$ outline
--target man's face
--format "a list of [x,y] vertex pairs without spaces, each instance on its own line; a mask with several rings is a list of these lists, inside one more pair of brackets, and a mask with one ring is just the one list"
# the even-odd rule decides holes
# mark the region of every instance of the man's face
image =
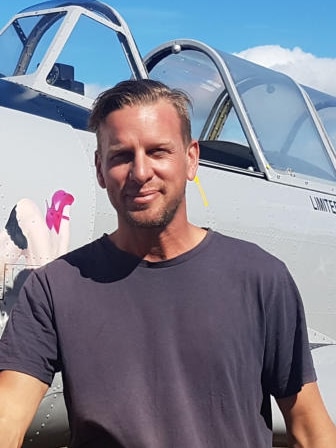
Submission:
[[100,150],[96,155],[97,178],[100,186],[107,189],[109,198],[118,213],[119,225],[129,225],[139,227],[164,227],[177,217],[185,218],[185,189],[187,180],[192,180],[196,174],[198,159],[198,144],[194,140],[186,146],[181,133],[181,123],[175,108],[168,102],[161,100],[159,102],[140,106],[125,107],[119,110],[111,112],[100,127]]

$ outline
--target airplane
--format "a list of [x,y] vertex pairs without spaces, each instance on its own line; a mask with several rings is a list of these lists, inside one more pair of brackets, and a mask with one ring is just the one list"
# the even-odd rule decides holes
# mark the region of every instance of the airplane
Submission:
[[[126,22],[115,9],[97,0],[55,0],[34,5],[16,14],[0,31],[0,138],[3,162],[0,169],[0,334],[4,328],[22,283],[31,270],[66,252],[89,242],[116,227],[116,216],[105,194],[96,184],[94,167],[95,135],[87,130],[88,119],[96,94],[122,80],[130,78],[152,78],[186,91],[192,99],[192,129],[194,137],[200,140],[201,156],[198,174],[187,190],[189,219],[196,224],[217,230],[225,234],[254,242],[286,262],[299,288],[305,305],[310,342],[321,392],[330,414],[336,423],[336,300],[336,254],[336,97],[299,85],[289,77],[192,39],[178,39],[161,44],[143,58]],[[41,405],[25,438],[24,447],[57,448],[68,444],[69,432],[61,376],[57,374]],[[274,446],[287,446],[283,420],[274,405]]]

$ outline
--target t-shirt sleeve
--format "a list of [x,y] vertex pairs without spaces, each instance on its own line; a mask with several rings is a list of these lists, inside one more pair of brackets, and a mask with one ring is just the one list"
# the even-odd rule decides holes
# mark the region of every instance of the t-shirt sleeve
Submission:
[[266,312],[266,333],[264,367],[263,373],[264,379],[268,392],[276,398],[281,398],[293,395],[299,392],[304,384],[315,381],[316,377],[310,350],[303,304],[295,282],[285,266],[282,263],[276,277],[271,283],[268,305]]
[[13,370],[31,375],[44,382],[50,385],[52,381],[54,374],[59,368],[57,342],[57,335],[53,323],[53,315],[52,302],[48,288],[48,284],[43,274],[33,271],[30,275],[21,289],[18,300],[12,309],[6,326],[0,342],[0,370]]

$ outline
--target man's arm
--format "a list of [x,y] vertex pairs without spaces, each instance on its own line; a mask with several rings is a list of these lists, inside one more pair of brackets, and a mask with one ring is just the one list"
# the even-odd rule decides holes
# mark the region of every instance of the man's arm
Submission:
[[285,420],[287,430],[288,442],[290,448],[329,448],[336,447],[336,428],[329,416],[323,402],[316,382],[312,382],[304,385],[299,393],[293,396],[285,398],[277,399],[277,402]]
[[17,448],[22,446],[24,436],[36,412],[37,408],[48,388],[48,385],[33,377],[25,374],[13,371],[2,371],[0,374],[0,422],[1,448]]

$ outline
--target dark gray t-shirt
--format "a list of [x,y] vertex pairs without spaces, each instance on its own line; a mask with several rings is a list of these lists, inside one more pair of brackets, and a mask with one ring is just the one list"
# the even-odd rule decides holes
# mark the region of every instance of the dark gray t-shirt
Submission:
[[75,448],[119,447],[132,448],[267,448],[272,444],[270,396],[283,397],[297,393],[303,384],[316,379],[309,350],[302,303],[295,285],[284,264],[255,245],[208,231],[206,238],[194,249],[171,260],[155,263],[146,262],[117,249],[106,236],[33,272],[25,284],[0,342],[0,369],[12,369],[30,374],[50,384],[55,371],[62,369],[72,437],[71,446]]

